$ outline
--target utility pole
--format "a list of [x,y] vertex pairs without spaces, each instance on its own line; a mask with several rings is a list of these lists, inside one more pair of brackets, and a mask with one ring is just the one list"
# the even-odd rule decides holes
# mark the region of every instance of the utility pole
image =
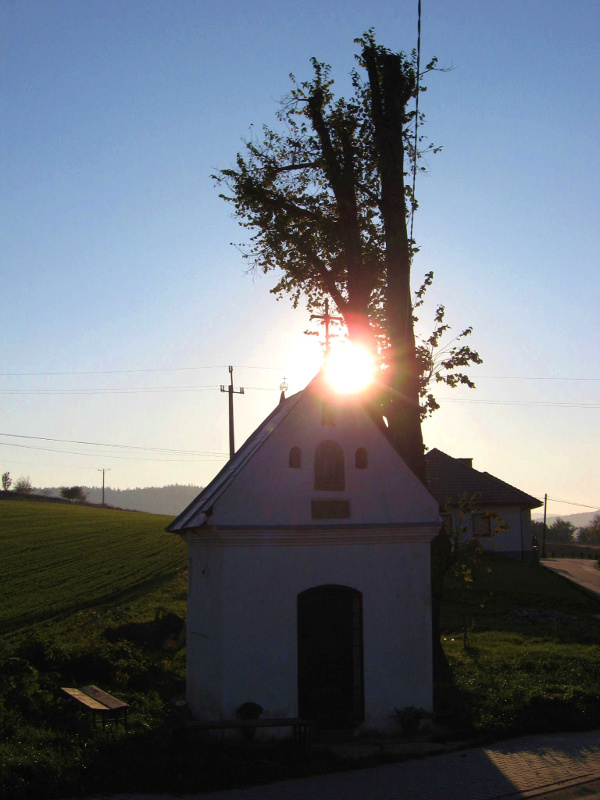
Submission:
[[244,388],[242,387],[236,390],[233,385],[233,366],[229,366],[228,368],[230,376],[230,385],[228,386],[220,385],[220,392],[227,392],[229,396],[229,439],[230,459],[232,458],[235,452],[234,435],[234,418],[233,397],[234,393],[244,394]]
[[105,501],[105,473],[106,471],[110,471],[110,468],[105,468],[99,469],[99,467],[97,471],[103,472],[102,473],[103,477],[102,488],[102,504],[104,507]]
[[546,522],[547,500],[547,493],[544,496],[544,507],[543,530],[543,534],[542,557],[546,559],[546,549],[545,545],[546,537]]

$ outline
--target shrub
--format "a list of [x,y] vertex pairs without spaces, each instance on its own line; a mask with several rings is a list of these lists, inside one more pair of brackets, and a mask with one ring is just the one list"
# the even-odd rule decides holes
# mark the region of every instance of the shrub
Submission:
[[17,495],[24,496],[31,494],[32,490],[32,486],[29,477],[21,477],[15,482],[14,487],[14,491]]

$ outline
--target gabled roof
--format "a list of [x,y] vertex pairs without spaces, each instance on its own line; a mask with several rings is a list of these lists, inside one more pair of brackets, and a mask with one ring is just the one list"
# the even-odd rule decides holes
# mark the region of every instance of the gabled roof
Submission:
[[[198,496],[166,529],[171,533],[211,526],[221,530],[258,526],[262,530],[284,526],[301,527],[330,527],[334,525],[408,525],[437,523],[438,507],[436,500],[411,471],[390,441],[385,427],[360,396],[342,397],[333,393],[319,372],[304,390],[282,401],[246,441],[217,475]],[[347,476],[345,495],[341,499],[344,505],[344,515],[313,516],[314,503],[333,499],[326,494],[315,499],[313,469],[307,464],[297,471],[281,470],[283,463],[287,464],[290,445],[300,445],[313,452],[323,437],[323,399],[339,410],[344,423],[339,426],[336,438],[342,437],[346,447],[353,448],[364,445],[378,454],[364,475],[352,470]]]
[[214,503],[223,493],[241,471],[256,451],[276,429],[295,406],[304,392],[301,391],[282,401],[250,436],[210,483],[206,486],[198,496],[167,528],[167,532],[175,532],[183,529],[202,525]]
[[537,499],[486,472],[479,472],[470,465],[470,459],[456,459],[435,448],[426,453],[425,459],[428,489],[441,506],[445,506],[449,497],[455,501],[464,493],[472,495],[478,492],[481,496],[481,505],[491,505],[516,506],[530,509],[539,507],[544,504]]

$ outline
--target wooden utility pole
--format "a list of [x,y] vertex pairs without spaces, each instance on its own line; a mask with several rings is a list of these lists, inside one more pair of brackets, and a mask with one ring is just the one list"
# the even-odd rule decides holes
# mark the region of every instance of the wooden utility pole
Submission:
[[101,468],[103,469],[98,468],[98,471],[101,471],[103,476],[102,491],[102,504],[104,507],[105,501],[105,473],[106,471],[110,471],[110,468]]
[[544,507],[543,530],[543,534],[542,557],[546,559],[546,548],[545,544],[546,540],[546,530],[547,528],[546,523],[547,501],[547,493],[544,496]]
[[235,452],[234,433],[234,418],[233,397],[234,393],[244,394],[244,388],[242,387],[236,390],[233,385],[233,366],[229,366],[228,368],[230,376],[230,385],[228,386],[220,385],[220,392],[227,392],[229,396],[229,439],[230,459],[232,458]]

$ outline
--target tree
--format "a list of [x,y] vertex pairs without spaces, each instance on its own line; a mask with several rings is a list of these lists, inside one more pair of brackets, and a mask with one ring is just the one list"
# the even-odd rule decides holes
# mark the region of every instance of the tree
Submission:
[[14,492],[19,495],[24,496],[31,494],[32,490],[32,486],[29,477],[21,477],[15,482],[14,487]]
[[[333,97],[330,66],[313,59],[314,79],[300,84],[292,77],[293,88],[276,113],[284,132],[263,128],[261,137],[246,142],[245,155],[238,154],[235,168],[222,170],[213,178],[230,192],[220,196],[232,203],[241,225],[253,231],[243,253],[254,268],[265,272],[277,270],[281,277],[272,291],[278,296],[290,294],[295,308],[303,296],[310,311],[317,308],[328,295],[344,320],[351,340],[364,344],[381,356],[386,389],[377,400],[389,422],[389,433],[403,458],[416,475],[425,481],[420,399],[424,396],[423,375],[435,380],[448,368],[481,361],[468,349],[447,353],[444,364],[433,355],[445,330],[443,306],[438,311],[438,328],[433,342],[416,343],[410,279],[412,257],[416,249],[407,232],[407,219],[417,205],[407,176],[420,155],[413,131],[418,112],[407,108],[418,92],[417,54],[394,53],[376,43],[371,29],[360,39],[359,70],[352,71],[353,94],[349,100]],[[429,277],[417,294],[417,306],[430,282]],[[426,66],[424,74],[435,68],[435,58]],[[427,398],[425,407],[436,407]],[[431,144],[426,151],[439,150]]]
[[[465,604],[467,595],[474,585],[475,571],[485,552],[479,540],[473,537],[473,515],[480,512],[484,519],[489,521],[489,536],[494,537],[508,529],[508,525],[496,512],[481,509],[481,493],[468,494],[464,492],[455,498],[449,496],[443,509],[449,520],[444,526],[449,543],[447,554],[447,563],[460,590],[462,604]],[[467,647],[468,620],[465,611],[463,629],[463,647]],[[439,610],[434,618],[434,624],[439,618]],[[441,591],[438,602],[441,604]],[[487,567],[489,573],[492,568]],[[496,542],[491,546],[496,547]]]
[[[433,331],[428,338],[417,337],[416,352],[420,378],[419,394],[421,401],[421,419],[425,418],[438,409],[439,405],[431,390],[431,383],[444,383],[452,389],[459,385],[466,385],[470,388],[475,388],[475,384],[465,373],[456,371],[460,368],[483,363],[478,353],[464,343],[464,339],[472,333],[472,327],[466,328],[449,342],[442,346],[441,341],[450,327],[445,321],[445,306],[440,304],[436,308]],[[423,284],[415,293],[414,310],[423,305],[425,292],[433,281],[433,271],[425,275]],[[414,316],[414,323],[419,319]]]
[[546,540],[556,543],[573,543],[575,540],[575,535],[578,529],[570,522],[558,517],[554,521],[547,529]]
[[582,544],[600,544],[600,512],[595,514],[590,524],[579,530],[578,542]]
[[544,523],[541,521],[531,519],[531,526],[532,542],[534,538],[538,541],[537,542],[540,548],[544,540]]
[[87,498],[87,494],[82,487],[78,486],[71,487],[61,487],[60,492],[60,496],[64,499],[66,499],[74,501],[85,502]]
[[11,486],[13,482],[10,476],[10,474],[8,471],[2,474],[2,487],[4,491],[9,491]]

